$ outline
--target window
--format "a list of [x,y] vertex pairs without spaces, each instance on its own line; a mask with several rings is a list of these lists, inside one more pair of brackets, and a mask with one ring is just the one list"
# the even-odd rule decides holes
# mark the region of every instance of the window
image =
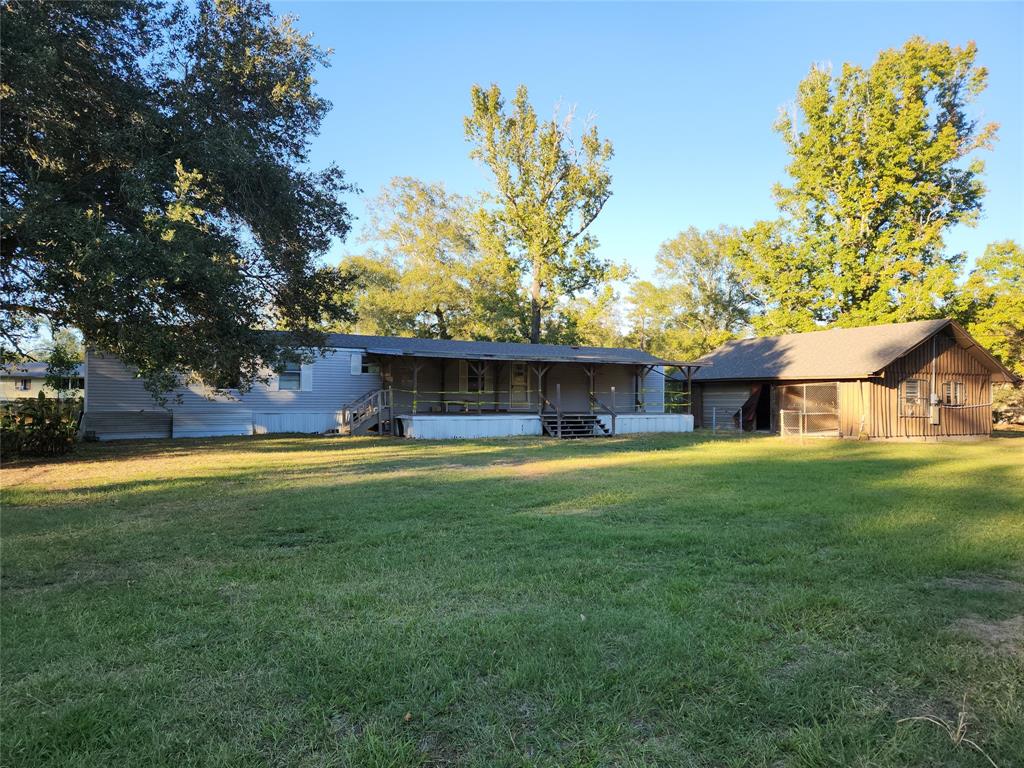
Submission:
[[22,378],[16,381],[15,388],[18,391],[31,391],[31,379],[27,378]]
[[284,368],[278,373],[278,390],[300,390],[301,386],[301,365],[297,362],[290,362],[285,364]]
[[920,379],[908,379],[903,382],[902,404],[901,413],[904,417],[922,417],[927,415],[927,381]]
[[963,382],[959,381],[946,381],[943,385],[943,397],[942,402],[947,405],[962,405],[965,403]]
[[362,359],[360,373],[366,375],[366,374],[379,375],[380,373],[380,366],[378,363],[369,361],[364,356]]

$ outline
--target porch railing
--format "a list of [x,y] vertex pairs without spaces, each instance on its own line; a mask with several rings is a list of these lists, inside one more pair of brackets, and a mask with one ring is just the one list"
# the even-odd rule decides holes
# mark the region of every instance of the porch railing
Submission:
[[[553,410],[559,395],[548,390],[544,393],[535,389],[518,390],[511,394],[508,389],[479,391],[465,390],[429,390],[396,388],[388,391],[395,393],[395,397],[408,401],[406,407],[411,409],[415,403],[415,413],[482,413],[492,411],[535,412],[545,404]],[[684,393],[665,393],[664,399],[653,400],[640,398],[635,390],[607,389],[575,394],[588,400],[588,407],[607,414],[644,413],[656,407],[664,407],[664,412],[675,413],[688,412],[689,402]],[[561,386],[556,382],[556,390]]]
[[597,397],[595,393],[589,393],[589,397],[591,410],[599,410],[609,415],[611,423],[611,435],[614,436],[616,432],[616,424],[617,412],[605,404],[601,399]]

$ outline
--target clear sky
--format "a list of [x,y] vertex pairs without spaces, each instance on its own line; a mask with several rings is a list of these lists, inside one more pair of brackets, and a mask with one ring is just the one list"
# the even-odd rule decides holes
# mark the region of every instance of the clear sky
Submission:
[[[990,241],[1011,238],[1024,242],[1024,9],[1023,3],[653,3],[436,4],[279,2],[274,11],[298,16],[297,26],[334,51],[332,67],[319,74],[319,92],[335,103],[311,154],[314,165],[336,161],[365,194],[351,199],[353,213],[362,218],[364,201],[395,175],[442,181],[453,191],[470,194],[488,186],[487,172],[469,159],[462,125],[472,84],[498,83],[508,94],[525,82],[540,117],[550,116],[556,103],[577,106],[577,116],[594,115],[599,131],[614,142],[613,196],[593,227],[604,257],[630,263],[640,276],[650,277],[658,244],[689,226],[745,225],[776,213],[769,193],[773,183],[785,179],[786,154],[771,124],[814,62],[871,64],[879,50],[899,46],[912,34],[961,45],[972,39],[979,47],[978,63],[990,69],[989,87],[974,106],[977,118],[1001,124],[995,151],[985,152],[987,193],[982,221],[976,229],[959,228],[948,237],[949,248],[976,258]],[[352,236],[329,255],[332,261],[360,247]]]

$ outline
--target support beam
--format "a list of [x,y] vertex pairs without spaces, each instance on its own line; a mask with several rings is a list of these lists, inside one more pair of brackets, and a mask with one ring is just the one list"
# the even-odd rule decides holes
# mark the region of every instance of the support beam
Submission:
[[486,382],[486,363],[478,361],[468,361],[469,367],[473,370],[474,374],[477,378],[478,384],[476,391],[477,409],[478,416],[482,411],[481,396],[485,390]]
[[687,413],[691,415],[693,414],[693,395],[692,384],[693,366],[687,366],[686,369],[687,393]]
[[593,364],[584,365],[584,370],[587,376],[588,382],[588,405],[590,413],[594,413],[594,403],[596,396],[595,386],[596,368]]
[[543,378],[552,365],[543,365],[539,363],[535,363],[530,366],[533,370],[537,378],[538,404],[538,414],[542,414],[544,407],[544,399]]
[[416,415],[418,404],[418,375],[420,370],[424,364],[415,360],[412,365],[413,378],[412,391],[412,413]]

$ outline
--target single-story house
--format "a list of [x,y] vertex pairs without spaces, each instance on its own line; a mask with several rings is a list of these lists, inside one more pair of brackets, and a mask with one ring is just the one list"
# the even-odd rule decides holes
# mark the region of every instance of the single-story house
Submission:
[[83,428],[86,436],[101,439],[298,433],[391,434],[417,438],[440,438],[539,435],[582,437],[642,432],[681,432],[693,430],[693,417],[683,403],[670,403],[666,409],[665,369],[671,365],[693,373],[694,363],[667,361],[634,349],[460,341],[339,334],[330,334],[326,351],[311,362],[274,372],[246,392],[216,392],[198,383],[185,383],[160,404],[147,392],[137,374],[115,357],[87,350]]
[[[47,362],[22,362],[0,367],[0,400],[7,401],[23,398],[37,397],[41,391],[48,397],[55,397],[58,393],[46,384]],[[78,365],[71,375],[63,380],[59,395],[66,397],[75,397],[83,395],[85,365]]]
[[718,430],[760,430],[783,434],[883,438],[944,438],[991,435],[992,382],[1016,382],[1016,377],[951,319],[932,320],[821,331],[730,341],[698,362],[704,365],[693,372],[693,406],[697,426]]

